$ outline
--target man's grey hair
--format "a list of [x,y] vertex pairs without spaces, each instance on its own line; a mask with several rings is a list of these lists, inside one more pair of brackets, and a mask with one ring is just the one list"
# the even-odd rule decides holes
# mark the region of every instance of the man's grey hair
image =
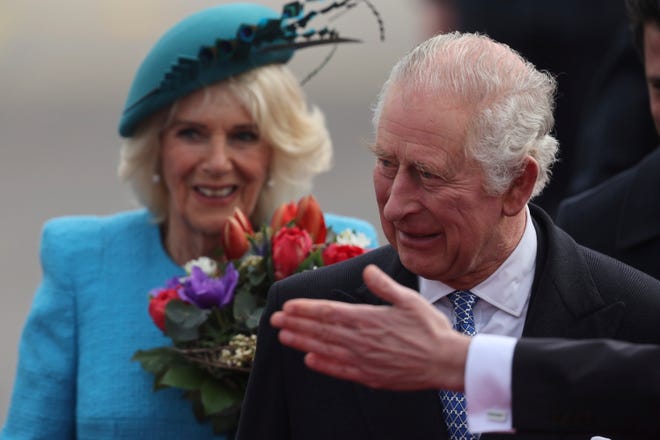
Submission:
[[559,142],[550,134],[554,124],[553,116],[556,81],[550,74],[538,70],[511,48],[495,41],[484,35],[454,32],[436,36],[422,43],[405,56],[395,65],[381,91],[374,110],[373,125],[377,129],[382,111],[389,92],[394,85],[444,99],[449,96],[459,101],[470,112],[465,149],[466,153],[480,164],[485,174],[487,190],[494,194],[503,194],[521,173],[527,156],[533,157],[539,163],[540,171],[531,197],[539,195],[549,180],[552,166],[556,159]]

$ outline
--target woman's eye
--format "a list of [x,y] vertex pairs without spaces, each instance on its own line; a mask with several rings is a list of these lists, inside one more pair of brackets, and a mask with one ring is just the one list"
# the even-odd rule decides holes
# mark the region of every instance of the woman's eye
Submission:
[[244,142],[253,142],[259,140],[259,135],[257,132],[249,130],[245,130],[247,131],[238,131],[233,134],[233,137],[238,140]]
[[198,129],[190,128],[184,128],[186,129],[181,129],[177,131],[176,136],[179,138],[192,141],[196,141],[200,140],[202,136]]

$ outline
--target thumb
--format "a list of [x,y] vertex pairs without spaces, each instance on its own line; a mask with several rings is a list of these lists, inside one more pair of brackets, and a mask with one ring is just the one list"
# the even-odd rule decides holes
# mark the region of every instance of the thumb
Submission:
[[396,306],[405,307],[410,300],[418,297],[418,293],[413,290],[398,283],[391,278],[377,266],[370,264],[363,271],[363,279],[371,292],[383,300]]

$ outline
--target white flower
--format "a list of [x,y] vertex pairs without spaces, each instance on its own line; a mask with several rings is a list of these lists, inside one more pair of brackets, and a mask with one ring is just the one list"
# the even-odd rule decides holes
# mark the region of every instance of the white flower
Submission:
[[217,276],[218,267],[216,261],[207,257],[200,257],[185,264],[184,268],[188,274],[191,274],[192,268],[196,266],[204,272],[207,276],[212,277]]
[[364,233],[360,232],[357,233],[350,229],[346,229],[337,235],[336,240],[338,244],[358,246],[363,248],[367,248],[370,244],[370,240]]

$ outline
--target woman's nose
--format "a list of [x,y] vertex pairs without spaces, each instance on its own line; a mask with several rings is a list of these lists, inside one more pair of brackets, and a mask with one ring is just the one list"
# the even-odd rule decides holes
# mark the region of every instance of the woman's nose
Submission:
[[204,160],[203,169],[206,172],[212,174],[217,174],[231,170],[231,160],[225,140],[220,138],[213,137],[209,141],[209,146],[208,153]]

